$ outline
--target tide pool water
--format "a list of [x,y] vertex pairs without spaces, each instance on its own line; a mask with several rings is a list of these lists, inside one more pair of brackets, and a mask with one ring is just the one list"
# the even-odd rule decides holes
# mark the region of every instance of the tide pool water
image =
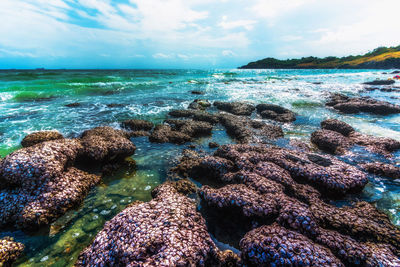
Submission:
[[[248,101],[256,104],[264,102],[277,104],[295,111],[299,116],[294,123],[283,125],[286,138],[297,138],[308,141],[311,133],[320,127],[319,123],[326,118],[337,118],[350,124],[358,131],[369,134],[394,138],[400,140],[400,115],[383,116],[366,114],[344,115],[326,108],[324,104],[330,92],[339,92],[352,96],[369,96],[400,105],[400,92],[365,91],[362,82],[378,79],[386,79],[393,76],[377,70],[235,70],[112,70],[0,71],[0,156],[4,156],[19,148],[20,142],[25,135],[38,130],[58,130],[67,137],[76,137],[84,130],[103,125],[108,125],[118,128],[121,121],[132,118],[146,119],[157,123],[163,121],[171,109],[185,108],[196,98],[227,101]],[[135,200],[149,201],[152,188],[164,181],[169,169],[186,146],[167,144],[150,144],[145,137],[132,139],[138,149],[132,158],[136,160],[138,168],[133,173],[124,170],[104,179],[102,183],[93,189],[79,208],[70,211],[46,229],[33,233],[26,233],[12,229],[0,231],[0,236],[11,236],[26,245],[25,255],[16,263],[22,266],[72,266],[82,248],[87,246],[106,222]],[[378,208],[390,215],[393,222],[400,226],[400,181],[371,175],[370,182],[362,193],[344,200],[361,199],[376,203]],[[219,125],[213,131],[212,137],[196,140],[197,148],[207,150],[209,141],[215,141],[221,144],[232,142]],[[373,160],[376,156],[355,148],[357,156]],[[200,96],[191,94],[192,89],[202,91],[206,94]],[[393,159],[397,164],[400,159],[400,152]],[[346,162],[355,163],[355,159],[343,158]],[[75,107],[66,107],[72,103],[80,103]]]

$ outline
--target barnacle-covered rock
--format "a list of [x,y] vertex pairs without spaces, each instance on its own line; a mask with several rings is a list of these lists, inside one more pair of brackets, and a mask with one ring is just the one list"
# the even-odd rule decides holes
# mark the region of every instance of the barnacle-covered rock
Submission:
[[375,162],[371,163],[367,163],[360,166],[370,173],[395,179],[399,179],[400,177],[400,168],[391,164],[387,164],[379,162]]
[[189,135],[176,131],[174,131],[171,127],[171,126],[165,124],[161,124],[156,126],[153,131],[149,137],[149,141],[151,142],[158,143],[169,143],[182,144],[191,141],[192,139]]
[[211,104],[208,100],[204,99],[196,99],[191,103],[190,103],[188,107],[189,109],[200,110],[204,110],[209,107],[211,106]]
[[64,138],[62,134],[61,134],[57,131],[38,131],[40,132],[35,132],[27,135],[24,138],[21,142],[21,146],[24,147],[28,147],[42,142],[55,140]]
[[259,227],[247,233],[244,238],[240,241],[240,246],[243,262],[249,266],[344,266],[339,259],[334,256],[330,250],[313,242],[312,240],[296,232],[288,230],[276,224],[272,224]]
[[92,243],[79,256],[76,266],[115,266],[119,265],[128,266],[212,266],[218,266],[230,259],[234,258],[229,252],[221,253],[212,240],[207,230],[205,221],[196,210],[196,205],[194,201],[179,193],[171,183],[166,183],[155,189],[153,201],[145,203],[138,203],[127,208],[105,224],[103,230],[99,232]]
[[365,202],[358,202],[353,206],[347,206],[339,208],[321,202],[317,202],[310,206],[313,214],[317,219],[322,227],[329,229],[334,229],[344,234],[346,234],[368,241],[385,243],[390,244],[399,249],[400,247],[400,229],[393,225],[387,215],[379,211],[369,203]]
[[296,116],[295,113],[290,110],[277,105],[271,104],[267,104],[263,103],[256,106],[257,111],[262,117],[262,118],[274,120],[280,122],[291,122],[296,120]]
[[135,119],[130,119],[132,120],[127,120],[123,122],[122,121],[122,126],[132,131],[150,131],[154,126],[155,125],[151,122],[145,120]]
[[18,227],[36,228],[50,223],[63,214],[69,209],[80,203],[86,195],[92,186],[100,181],[100,177],[96,175],[91,175],[75,168],[71,166],[82,149],[81,143],[77,140],[63,139],[61,140],[49,141],[18,150],[7,156],[0,164],[0,177],[5,183],[0,192],[0,225],[13,224]]
[[311,136],[311,142],[318,146],[319,149],[332,153],[336,153],[338,154],[342,153],[351,147],[351,143],[350,140],[340,133],[330,130],[318,130],[314,132],[313,132]]
[[322,150],[332,153],[343,154],[351,147],[355,145],[365,146],[366,149],[374,153],[379,153],[388,156],[394,151],[400,149],[400,142],[391,138],[377,137],[360,133],[352,130],[351,126],[343,122],[336,120],[326,120],[321,123],[322,130],[318,130],[312,133],[311,138],[311,142],[317,145]]
[[235,115],[243,115],[247,116],[251,115],[254,110],[255,110],[255,106],[249,103],[243,102],[226,102],[214,101],[214,106],[218,108],[217,109],[231,113]]
[[257,217],[264,218],[276,215],[278,211],[278,204],[276,199],[260,194],[256,191],[242,184],[235,184],[233,185],[228,185],[219,189],[214,189],[208,186],[203,186],[200,191],[200,196],[208,205],[220,208],[238,210],[246,217]]
[[400,258],[393,253],[393,247],[387,244],[366,242],[366,243],[356,241],[356,240],[349,236],[341,234],[336,231],[320,229],[320,233],[316,238],[316,242],[327,247],[339,258],[348,265],[357,266],[396,266],[400,264]]
[[106,126],[107,127],[97,127],[93,129],[85,131],[82,135],[80,140],[83,147],[83,151],[82,155],[87,159],[100,162],[104,162],[113,160],[118,159],[123,159],[135,153],[136,148],[134,144],[128,139],[129,135],[127,132],[120,130],[116,130],[110,127]]
[[210,135],[213,128],[213,125],[209,123],[204,121],[186,120],[166,120],[166,123],[173,126],[173,130],[176,131],[183,133],[191,137],[197,137],[206,135]]
[[348,136],[350,133],[355,131],[353,127],[346,123],[336,119],[328,119],[321,122],[321,128],[327,130],[335,131],[345,136]]
[[346,96],[339,94],[333,94],[327,104],[328,106],[332,106],[335,109],[344,113],[357,113],[364,112],[382,115],[395,114],[400,113],[400,106],[389,103],[390,102],[375,100],[377,99],[373,99],[366,97],[362,97],[350,98]]
[[12,238],[8,237],[3,237],[5,238],[0,239],[0,266],[4,266],[2,265],[5,264],[5,266],[11,265],[12,262],[19,258],[19,257],[22,253],[24,249],[24,245],[20,243],[14,241]]

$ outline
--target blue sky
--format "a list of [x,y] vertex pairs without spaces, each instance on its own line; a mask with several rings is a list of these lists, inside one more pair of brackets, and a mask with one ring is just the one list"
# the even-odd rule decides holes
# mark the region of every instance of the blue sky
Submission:
[[34,68],[38,67],[53,68],[228,68],[240,66],[250,61],[266,57],[289,58],[313,55],[318,56],[360,54],[379,46],[391,46],[400,45],[400,22],[398,18],[400,7],[400,0],[241,0],[178,0],[0,0],[0,68]]

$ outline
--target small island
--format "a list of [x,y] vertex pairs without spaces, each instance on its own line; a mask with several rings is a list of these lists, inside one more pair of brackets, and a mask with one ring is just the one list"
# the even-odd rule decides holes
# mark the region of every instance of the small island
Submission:
[[249,63],[239,68],[242,69],[387,69],[400,68],[400,45],[395,47],[381,47],[374,49],[374,50],[363,55],[341,57],[341,58],[332,56],[321,58],[311,56],[298,59],[293,59],[281,60],[274,58],[264,58],[264,59]]

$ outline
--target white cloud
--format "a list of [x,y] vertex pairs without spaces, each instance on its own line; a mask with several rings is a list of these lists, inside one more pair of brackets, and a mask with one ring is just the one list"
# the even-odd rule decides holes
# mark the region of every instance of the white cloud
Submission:
[[247,30],[252,30],[256,21],[252,20],[244,20],[228,21],[228,20],[227,16],[223,16],[222,19],[222,21],[217,25],[224,29],[228,29],[228,30],[242,27],[243,28]]
[[172,54],[156,53],[157,54],[153,54],[153,58],[158,59],[169,59],[173,57],[173,55]]
[[259,17],[271,19],[274,19],[286,13],[304,5],[311,3],[316,0],[257,0],[255,5],[251,6],[251,10]]
[[226,57],[231,57],[235,56],[235,53],[233,51],[229,50],[223,50],[222,53],[223,56]]

